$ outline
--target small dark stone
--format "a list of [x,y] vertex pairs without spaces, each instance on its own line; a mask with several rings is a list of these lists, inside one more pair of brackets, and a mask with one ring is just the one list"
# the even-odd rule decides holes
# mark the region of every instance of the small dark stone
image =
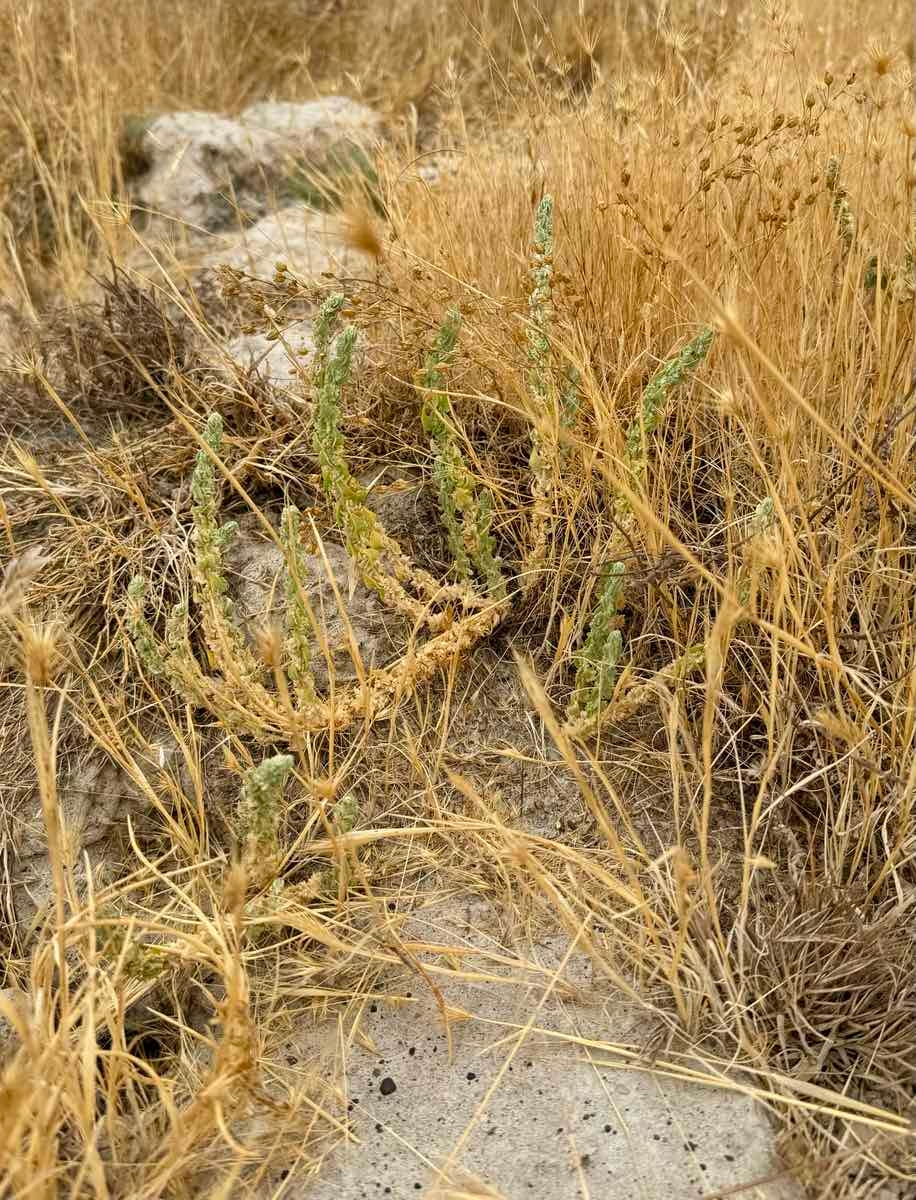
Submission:
[[397,1090],[395,1081],[390,1077],[385,1077],[381,1082],[379,1086],[380,1092],[384,1097],[392,1094]]

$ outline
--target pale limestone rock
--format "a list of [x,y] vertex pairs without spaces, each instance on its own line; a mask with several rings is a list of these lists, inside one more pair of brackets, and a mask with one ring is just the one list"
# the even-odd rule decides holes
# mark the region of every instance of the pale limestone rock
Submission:
[[301,403],[306,399],[307,377],[304,373],[310,364],[310,357],[314,347],[311,321],[303,320],[292,324],[283,330],[282,340],[269,340],[265,333],[243,335],[227,343],[224,349],[229,358],[243,368],[254,368],[263,379],[274,388],[282,391],[287,398]]
[[325,274],[337,276],[366,272],[369,259],[349,245],[340,221],[331,215],[316,212],[300,204],[284,208],[263,218],[231,239],[226,239],[210,248],[199,266],[210,268],[229,266],[262,279],[273,278],[277,262],[284,262],[292,272],[304,280],[315,281]]
[[137,160],[147,167],[129,184],[136,213],[144,213],[148,229],[169,228],[192,236],[243,226],[268,212],[294,170],[320,170],[330,162],[354,152],[370,153],[380,137],[380,121],[371,109],[345,97],[333,96],[306,103],[265,102],[251,106],[236,120],[214,113],[194,111],[158,115],[145,126],[138,139]]

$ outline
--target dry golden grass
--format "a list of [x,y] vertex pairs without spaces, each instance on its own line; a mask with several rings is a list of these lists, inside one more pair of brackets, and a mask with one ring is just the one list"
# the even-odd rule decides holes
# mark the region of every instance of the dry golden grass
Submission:
[[[916,1049],[914,756],[916,567],[912,366],[913,126],[904,4],[809,4],[798,13],[683,1],[663,6],[561,2],[543,6],[420,4],[81,3],[1,1],[0,280],[36,322],[42,348],[4,372],[0,477],[3,760],[0,766],[0,832],[12,827],[18,797],[38,787],[55,885],[44,923],[31,938],[0,932],[0,985],[23,992],[22,1006],[0,1004],[22,1041],[0,1078],[0,1196],[259,1195],[272,1166],[316,1166],[347,1134],[339,1081],[320,1072],[291,1081],[275,1060],[290,1020],[333,1018],[352,1036],[365,1003],[411,981],[434,996],[448,1025],[449,983],[476,974],[551,981],[522,955],[472,961],[411,942],[401,931],[411,908],[455,888],[491,894],[529,930],[562,927],[614,988],[641,999],[664,1026],[654,1069],[758,1095],[780,1121],[784,1162],[814,1197],[868,1197],[890,1179],[916,1189],[912,1128]],[[221,336],[198,310],[168,315],[164,291],[115,280],[107,314],[53,311],[86,288],[86,272],[135,244],[112,202],[123,194],[118,145],[129,114],[184,107],[236,108],[262,95],[306,96],[336,85],[382,106],[396,137],[379,174],[389,222],[352,210],[353,237],[376,255],[376,273],[350,289],[374,353],[355,384],[347,430],[354,466],[430,469],[414,377],[446,307],[459,304],[465,324],[449,387],[469,465],[496,500],[495,528],[509,575],[526,559],[530,426],[557,416],[532,410],[524,347],[532,212],[544,191],[555,197],[558,277],[553,354],[581,372],[581,403],[552,496],[557,528],[536,582],[514,579],[514,607],[487,649],[443,658],[427,687],[403,691],[381,725],[302,735],[283,827],[282,896],[260,908],[235,857],[231,821],[241,776],[264,752],[144,676],[124,628],[123,596],[141,568],[165,603],[179,597],[188,573],[188,478],[208,410],[227,418],[225,509],[273,520],[284,493],[330,524],[300,421],[273,406],[256,379],[204,370],[198,347]],[[581,798],[581,823],[548,839],[514,824],[484,765],[453,750],[475,718],[476,654],[514,655],[539,733],[492,750],[564,775]],[[595,738],[574,738],[561,719],[602,567],[620,551],[611,498],[625,492],[635,517],[626,553],[625,658],[614,715]],[[118,858],[89,879],[72,859],[56,791],[63,768],[87,739],[128,775],[153,816],[124,830]],[[623,474],[625,432],[656,367],[705,324],[718,336],[694,383],[674,395],[637,488]],[[414,156],[449,145],[457,168],[431,189],[404,167]],[[597,1062],[644,1061],[644,1047],[589,1043]],[[665,668],[699,642],[707,647],[702,670],[680,679]],[[748,517],[769,496],[776,518],[764,535],[748,538]],[[333,804],[352,790],[360,801],[355,829],[341,828]],[[157,759],[165,729],[177,755]]]

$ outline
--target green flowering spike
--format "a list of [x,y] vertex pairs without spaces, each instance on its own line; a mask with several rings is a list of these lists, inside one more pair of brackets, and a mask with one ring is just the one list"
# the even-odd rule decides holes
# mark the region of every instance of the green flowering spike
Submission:
[[662,417],[668,393],[681,384],[706,356],[712,343],[713,333],[712,329],[704,329],[685,346],[677,355],[666,361],[644,390],[642,397],[639,417],[630,424],[626,441],[626,458],[631,471],[640,476],[645,466],[644,441],[655,431]]
[[345,303],[345,296],[340,293],[334,293],[325,299],[318,311],[313,326],[313,335],[315,346],[315,360],[316,364],[322,364],[326,357],[330,343],[331,336],[338,317]]
[[545,194],[538,207],[535,219],[531,273],[533,286],[529,296],[528,356],[530,364],[529,385],[535,397],[546,403],[549,396],[550,382],[550,348],[549,333],[553,319],[552,286],[554,244],[553,199]]
[[166,645],[171,653],[180,653],[187,648],[188,636],[187,632],[188,612],[187,604],[183,602],[178,602],[173,605],[166,622]]
[[476,508],[472,533],[472,557],[487,586],[488,594],[498,601],[506,596],[506,587],[501,570],[501,561],[496,552],[496,544],[491,532],[494,507],[492,494],[485,488],[480,494]]
[[598,602],[592,616],[585,644],[579,655],[575,687],[569,711],[570,718],[595,717],[613,691],[623,647],[622,635],[613,625],[622,596],[625,571],[623,563],[615,561],[607,570],[602,581]]
[[308,572],[301,541],[301,523],[299,510],[294,506],[287,506],[283,511],[281,522],[281,537],[288,565],[286,584],[286,647],[289,673],[300,707],[305,708],[315,703],[317,698],[315,684],[310,665],[312,625],[307,608],[302,599],[302,591]]
[[[235,521],[219,525],[219,496],[217,482],[211,456],[202,448],[197,455],[191,485],[194,559],[193,564],[194,597],[202,611],[202,624],[210,662],[224,671],[250,678],[258,676],[262,669],[246,646],[243,635],[233,622],[234,608],[228,594],[228,584],[225,576],[223,557],[237,530]],[[202,438],[213,454],[219,455],[222,449],[223,423],[219,414],[214,412],[206,420]]]
[[281,754],[268,758],[250,769],[245,774],[238,807],[238,817],[246,865],[260,873],[269,871],[279,853],[279,829],[283,790],[293,766],[293,756]]
[[567,430],[573,427],[578,415],[580,404],[580,390],[581,378],[578,369],[570,363],[566,369],[563,389],[561,393],[560,410],[561,424]]
[[444,369],[453,357],[461,324],[460,312],[453,308],[448,311],[425,361],[423,380],[425,391],[421,414],[422,425],[429,436],[434,457],[432,474],[437,487],[440,512],[447,535],[454,568],[459,578],[468,583],[474,570],[483,577],[492,595],[502,597],[506,592],[490,530],[492,519],[492,498],[485,492],[478,493],[474,477],[468,468],[454,431]]
[[[387,584],[378,566],[382,553],[396,554],[397,549],[387,537],[376,516],[366,505],[367,491],[351,474],[346,461],[343,435],[340,430],[342,392],[350,376],[357,331],[349,326],[336,338],[332,354],[323,349],[325,361],[318,364],[314,385],[315,400],[314,407],[313,444],[325,493],[332,502],[336,520],[345,534],[347,549],[360,565],[363,581],[381,594],[385,592]],[[331,320],[336,313],[332,299],[325,304],[329,315],[322,319],[321,339],[326,343]]]
[[[763,534],[772,522],[774,513],[774,503],[772,497],[766,497],[757,505],[748,521],[747,531],[748,541]],[[738,579],[737,588],[738,601],[743,605],[747,605],[751,597],[751,589],[752,581],[748,572],[744,569]]]
[[[560,429],[567,433],[573,429],[578,417],[580,406],[580,392],[581,378],[578,369],[571,364],[567,364],[560,396]],[[561,466],[567,462],[569,454],[569,445],[561,440],[557,450]],[[534,471],[536,448],[533,447],[531,453],[532,468]]]
[[619,660],[622,654],[623,644],[622,633],[618,630],[611,630],[604,645],[598,667],[596,684],[593,695],[586,706],[586,716],[596,716],[603,705],[612,695],[617,676]]
[[[226,591],[226,584],[221,575],[221,559],[222,541],[218,525],[217,489],[213,465],[208,452],[201,448],[197,453],[191,488],[192,500],[192,516],[194,524],[194,540],[200,587],[211,595],[220,596]],[[221,448],[223,424],[220,415],[213,412],[207,419],[203,436],[205,442],[215,454],[219,454]]]
[[131,579],[127,591],[127,622],[138,656],[149,673],[154,676],[160,676],[166,674],[166,665],[155,634],[144,615],[144,605],[146,589],[146,580],[142,575],[136,575]]
[[442,390],[444,386],[444,377],[443,368],[450,363],[456,347],[461,325],[461,314],[457,308],[452,308],[448,311],[425,361],[424,385],[430,394],[424,408],[424,428],[429,433],[434,433],[434,427],[426,421],[434,413],[443,418],[448,415],[448,401]]
[[216,530],[215,538],[215,542],[221,554],[225,553],[230,547],[239,529],[238,522],[233,520],[225,523]]
[[316,384],[314,443],[325,493],[333,501],[338,519],[345,525],[343,518],[349,505],[365,503],[366,492],[350,475],[343,453],[344,443],[340,427],[342,390],[348,381],[352,366],[352,357],[357,331],[349,326],[337,339],[332,356],[320,371]]
[[453,565],[459,579],[466,582],[470,580],[472,572],[470,557],[465,547],[456,495],[459,485],[456,481],[459,476],[460,466],[453,455],[440,448],[433,462],[432,475],[438,494],[440,514],[446,533]]

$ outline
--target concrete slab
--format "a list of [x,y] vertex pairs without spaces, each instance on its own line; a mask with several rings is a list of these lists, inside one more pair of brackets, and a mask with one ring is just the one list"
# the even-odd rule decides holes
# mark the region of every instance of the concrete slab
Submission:
[[[781,1170],[773,1154],[773,1132],[764,1111],[747,1098],[728,1091],[674,1081],[640,1071],[608,1069],[591,1060],[582,1048],[533,1031],[513,1050],[517,1032],[543,997],[548,979],[533,972],[531,986],[439,981],[447,1005],[476,1015],[452,1024],[453,1061],[438,1006],[421,982],[396,1006],[381,1002],[366,1007],[346,1056],[346,1087],[350,1125],[358,1142],[340,1150],[325,1163],[318,1179],[287,1177],[281,1194],[289,1200],[382,1200],[386,1197],[455,1200],[465,1197],[502,1197],[506,1200],[695,1200],[726,1194],[746,1200],[797,1200],[803,1193]],[[607,997],[608,986],[591,978],[590,965],[581,955],[563,975],[571,987],[548,999],[536,1018],[541,1029],[621,1043],[644,1044],[654,1029],[651,1019],[626,1001],[596,1002],[596,994]],[[424,940],[460,944],[440,918],[429,917]],[[481,948],[488,940],[482,921],[462,939]],[[536,957],[551,968],[562,949],[554,943]],[[480,916],[473,907],[467,911],[468,926]],[[422,919],[411,930],[423,938]]]
[[[456,1033],[456,1052],[450,1065],[445,1036],[435,1026],[434,1013],[402,1010],[375,1014],[364,1029],[378,1046],[377,1055],[355,1047],[349,1061],[350,1119],[360,1144],[338,1153],[311,1188],[286,1193],[315,1200],[372,1200],[379,1197],[455,1199],[461,1195],[490,1195],[512,1200],[550,1197],[554,1200],[668,1200],[708,1197],[736,1187],[747,1200],[789,1200],[802,1194],[786,1178],[758,1184],[779,1170],[772,1156],[772,1133],[764,1113],[746,1098],[722,1091],[670,1081],[642,1073],[606,1070],[580,1060],[570,1048],[550,1048],[531,1040],[517,1053],[487,1101],[487,1096],[508,1052],[485,1055],[479,1028]],[[436,1174],[461,1144],[443,1180]]]

